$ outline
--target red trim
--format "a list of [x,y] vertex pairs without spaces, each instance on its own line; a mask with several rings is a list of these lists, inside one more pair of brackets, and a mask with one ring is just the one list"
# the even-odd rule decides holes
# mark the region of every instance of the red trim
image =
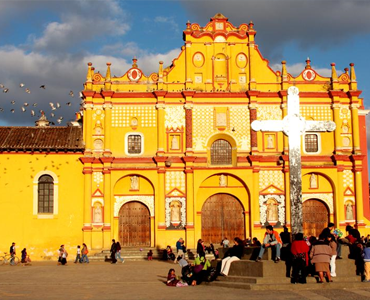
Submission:
[[112,97],[115,92],[113,91],[102,91],[101,93],[103,97]]
[[158,225],[158,229],[166,229],[166,225]]
[[80,161],[85,164],[86,163],[91,163],[93,162],[95,158],[91,157],[82,157],[78,159],[80,160]]
[[85,98],[88,97],[95,97],[93,96],[97,93],[94,91],[82,91],[82,93]]
[[102,157],[99,159],[103,164],[106,163],[112,163],[114,161],[114,157]]

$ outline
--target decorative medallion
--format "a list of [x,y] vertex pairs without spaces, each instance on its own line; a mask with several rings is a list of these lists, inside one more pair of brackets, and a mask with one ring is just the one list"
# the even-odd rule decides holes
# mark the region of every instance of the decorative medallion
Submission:
[[317,74],[313,71],[314,70],[308,69],[304,71],[302,75],[303,77],[306,81],[311,81],[315,79],[316,75]]
[[138,81],[142,76],[142,71],[136,68],[133,68],[128,71],[128,77],[130,80],[131,81]]
[[244,68],[246,67],[248,63],[248,59],[247,56],[243,53],[239,53],[236,57],[236,65],[240,68]]
[[97,73],[93,75],[93,81],[98,81],[98,82],[102,81],[102,77],[103,78],[101,74],[99,73]]
[[193,57],[193,62],[194,66],[199,68],[203,66],[205,60],[204,59],[204,55],[200,52],[196,52]]

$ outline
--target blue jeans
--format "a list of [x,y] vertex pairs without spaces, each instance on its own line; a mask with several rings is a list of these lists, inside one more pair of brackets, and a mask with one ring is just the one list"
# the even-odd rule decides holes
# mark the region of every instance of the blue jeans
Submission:
[[120,259],[122,263],[124,260],[121,256],[120,251],[117,251],[115,255],[116,260]]
[[[280,253],[281,245],[278,243],[279,244],[273,245],[268,246],[272,248],[275,247],[276,249],[276,257],[280,258]],[[260,249],[258,257],[261,258],[262,258],[263,255],[265,250],[265,247],[261,246]]]
[[85,254],[83,254],[81,258],[81,262],[83,263],[84,262],[89,263],[89,260],[87,255]]

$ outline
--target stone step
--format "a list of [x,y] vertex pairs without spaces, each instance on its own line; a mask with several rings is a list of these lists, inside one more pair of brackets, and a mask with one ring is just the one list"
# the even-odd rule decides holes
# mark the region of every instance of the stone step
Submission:
[[[316,283],[298,284],[285,283],[275,284],[257,284],[249,283],[233,282],[219,281],[215,281],[208,284],[214,286],[223,287],[235,289],[256,290],[313,290],[317,290],[318,288],[323,289],[343,289],[343,282],[338,282],[324,283],[320,284]],[[357,282],[347,282],[344,286],[348,289],[355,288],[359,288],[370,287],[370,283],[364,283],[359,281]]]

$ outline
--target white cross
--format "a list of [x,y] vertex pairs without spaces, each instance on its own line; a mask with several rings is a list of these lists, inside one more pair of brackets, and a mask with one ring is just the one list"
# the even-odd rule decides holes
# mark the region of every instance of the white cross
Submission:
[[302,207],[302,189],[301,166],[301,135],[308,131],[311,132],[319,132],[334,131],[336,127],[335,123],[331,121],[306,121],[303,117],[299,115],[299,90],[297,87],[293,86],[288,88],[288,97],[287,101],[288,109],[288,113],[283,120],[279,120],[253,121],[251,126],[254,131],[261,131],[278,132],[282,131],[288,136],[289,152],[290,193],[291,211],[291,225],[293,234],[303,232]]

